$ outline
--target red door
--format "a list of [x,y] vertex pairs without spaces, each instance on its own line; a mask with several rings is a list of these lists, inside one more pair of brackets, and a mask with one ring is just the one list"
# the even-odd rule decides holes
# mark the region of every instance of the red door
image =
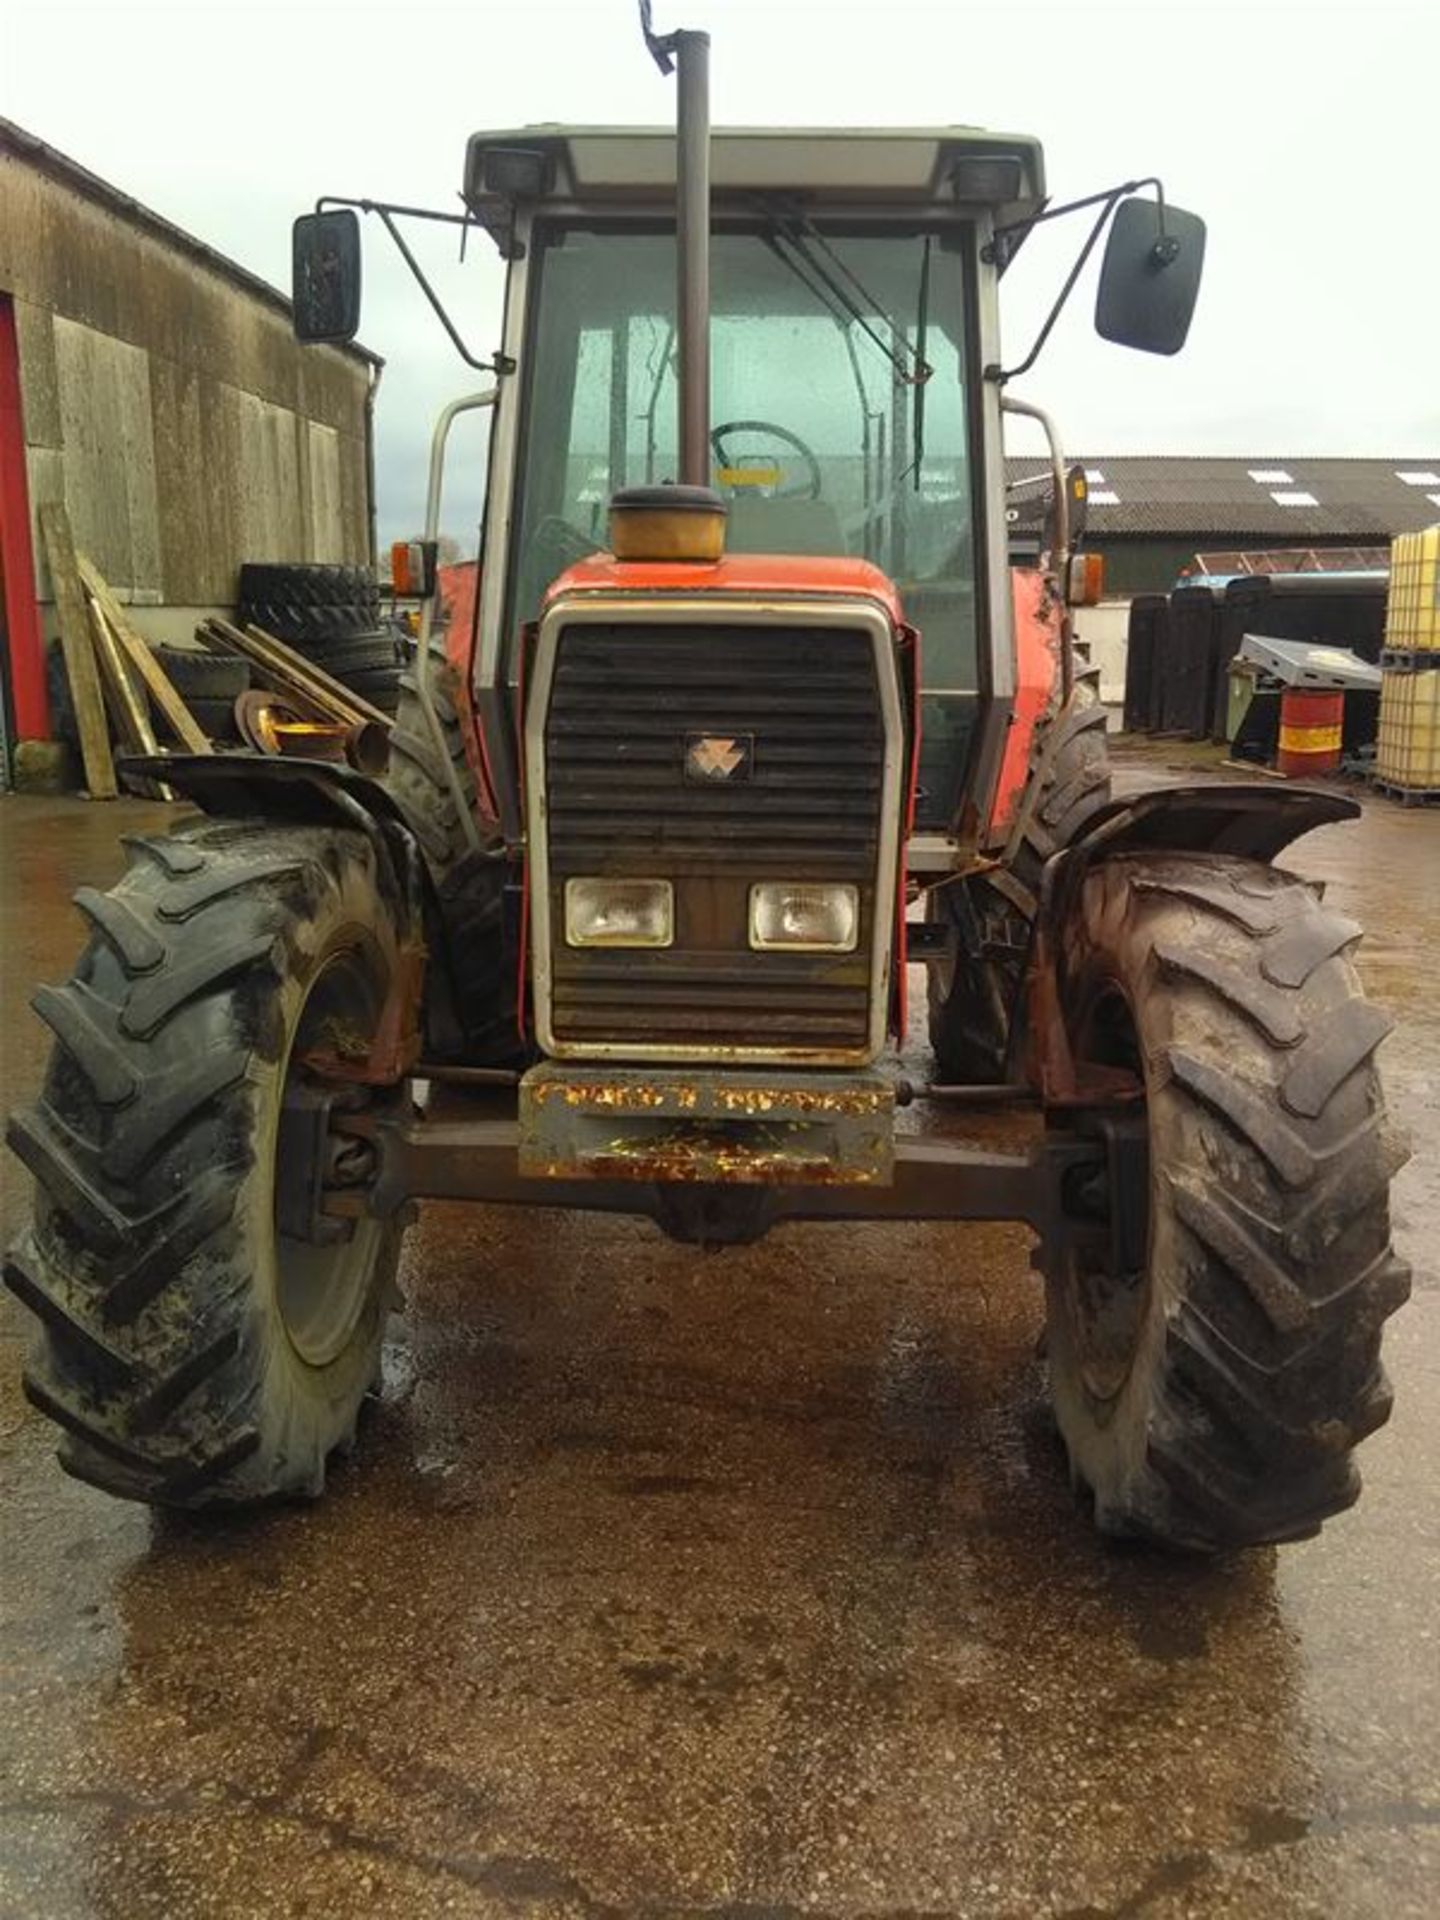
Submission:
[[24,431],[21,404],[18,345],[13,299],[0,292],[0,629],[4,637],[10,712],[16,739],[32,740],[49,738],[49,721],[41,627],[35,593]]

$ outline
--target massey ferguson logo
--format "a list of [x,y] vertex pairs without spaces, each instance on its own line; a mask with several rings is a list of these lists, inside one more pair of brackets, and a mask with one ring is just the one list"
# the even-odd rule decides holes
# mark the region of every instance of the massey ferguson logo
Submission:
[[685,740],[685,772],[687,779],[707,784],[748,779],[753,759],[753,736],[718,736],[691,734]]

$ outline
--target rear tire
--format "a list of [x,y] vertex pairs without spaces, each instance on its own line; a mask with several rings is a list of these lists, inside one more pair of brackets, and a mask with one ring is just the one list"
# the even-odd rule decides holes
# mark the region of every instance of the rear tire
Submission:
[[1047,1279],[1049,1366],[1056,1413],[1075,1477],[1091,1490],[1100,1529],[1207,1552],[1303,1538],[1356,1499],[1360,1485],[1351,1450],[1388,1417],[1392,1396],[1379,1358],[1382,1321],[1408,1297],[1409,1273],[1390,1247],[1388,1184],[1396,1165],[1373,1055],[1391,1022],[1364,999],[1349,953],[1361,930],[1325,907],[1309,885],[1255,862],[1233,857],[1148,854],[1114,857],[1088,874],[1064,938],[1062,988],[1078,1059],[1135,1070],[1147,1085],[1149,1242],[1144,1272],[1109,1272],[1109,1233],[1041,1251]]
[[131,869],[109,894],[76,894],[93,934],[68,985],[37,990],[34,1007],[58,1039],[39,1103],[11,1118],[9,1142],[37,1180],[33,1224],[6,1261],[6,1282],[41,1321],[41,1341],[24,1381],[29,1399],[65,1430],[59,1457],[67,1471],[116,1495],[184,1508],[321,1492],[329,1453],[352,1437],[361,1400],[374,1380],[401,1232],[392,1222],[359,1221],[326,1247],[282,1235],[276,1219],[277,1138],[297,1052],[376,1017],[398,961],[396,916],[380,896],[372,847],[362,836],[308,829],[199,822],[166,837],[130,839]]
[[941,1083],[970,1085],[1004,1082],[1010,1075],[1020,993],[1041,880],[1047,859],[1070,842],[1111,798],[1105,708],[1100,704],[1097,671],[1080,669],[1071,703],[1036,734],[1029,781],[1001,869],[931,891],[929,913],[948,927],[948,954],[929,969],[929,1037]]
[[[504,894],[510,870],[498,824],[482,807],[464,745],[456,671],[439,639],[431,639],[430,687],[444,742],[443,760],[422,706],[416,684],[418,661],[402,672],[387,784],[419,843],[434,887],[461,1053],[472,1064],[515,1066],[526,1054],[518,1026],[519,956],[507,924]],[[465,805],[478,829],[480,848],[473,847],[445,770],[446,759],[455,772]]]

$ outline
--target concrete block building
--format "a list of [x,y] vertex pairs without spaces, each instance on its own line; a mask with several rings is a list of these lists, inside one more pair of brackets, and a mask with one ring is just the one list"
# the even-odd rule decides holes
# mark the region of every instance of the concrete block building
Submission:
[[381,362],[362,348],[302,348],[291,335],[289,301],[266,283],[11,123],[0,119],[0,703],[4,743],[48,737],[43,648],[54,617],[35,513],[44,500],[65,501],[79,548],[98,565],[149,639],[184,641],[198,616],[234,605],[237,570],[244,560],[370,562],[373,558],[373,409]]

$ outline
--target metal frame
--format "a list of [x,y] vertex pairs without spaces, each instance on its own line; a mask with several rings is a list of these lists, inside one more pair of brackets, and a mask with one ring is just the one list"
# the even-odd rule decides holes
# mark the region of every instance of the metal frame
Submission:
[[987,217],[974,221],[976,244],[974,283],[978,339],[972,343],[971,377],[976,383],[980,406],[985,587],[988,615],[979,664],[980,715],[967,799],[976,821],[990,820],[1013,708],[1016,685],[1015,641],[1007,524],[1003,508],[1005,460],[1000,390],[982,377],[981,370],[1000,351],[999,274],[986,257],[991,245],[993,222]]
[[[474,810],[452,758],[430,685],[430,642],[439,583],[422,603],[415,669],[416,690],[439,764],[443,770],[462,828],[472,850],[480,850],[483,844]],[[499,389],[492,388],[451,401],[441,412],[432,435],[423,540],[432,545],[438,540],[445,452],[451,425],[460,413],[492,407],[497,401]]]
[[[1087,1217],[1068,1202],[1070,1183],[1106,1169],[1106,1142],[1070,1133],[1052,1133],[1025,1154],[994,1154],[947,1140],[900,1136],[894,1142],[893,1179],[888,1183],[802,1183],[732,1188],[707,1183],[678,1189],[700,1202],[736,1201],[743,1230],[716,1232],[714,1239],[754,1239],[782,1220],[1018,1221],[1048,1239]],[[417,1119],[406,1104],[335,1116],[335,1131],[371,1150],[365,1184],[328,1189],[321,1200],[324,1214],[338,1218],[391,1217],[418,1199],[468,1200],[486,1204],[543,1206],[639,1215],[673,1226],[676,1183],[642,1178],[549,1178],[521,1172],[521,1127],[513,1112],[482,1111],[485,1101],[444,1102],[438,1110]]]
[[477,613],[477,643],[473,672],[474,701],[494,777],[501,830],[510,845],[519,844],[523,829],[520,807],[520,770],[514,761],[509,689],[503,675],[504,655],[502,623],[506,609],[521,407],[523,402],[533,220],[527,211],[517,209],[514,226],[514,250],[507,273],[502,340],[508,371],[498,390],[487,475],[482,554]]
[[[879,1056],[887,1038],[894,928],[893,903],[897,887],[905,765],[904,724],[890,619],[877,602],[853,597],[737,599],[715,592],[670,596],[566,595],[552,602],[542,622],[525,716],[526,801],[530,874],[532,987],[538,1043],[547,1054],[561,1060],[621,1059],[660,1061],[787,1061],[798,1064],[864,1065]],[[552,1028],[551,924],[544,735],[560,633],[565,626],[614,621],[623,612],[624,621],[635,624],[859,626],[870,633],[886,739],[882,769],[882,805],[872,941],[869,1043],[866,1049],[827,1050],[791,1046],[745,1049],[688,1044],[649,1046],[632,1042],[561,1043]]]
[[1073,627],[1068,604],[1069,575],[1071,554],[1070,503],[1065,460],[1057,428],[1052,417],[1040,407],[1005,395],[1000,402],[1002,412],[1031,419],[1040,425],[1045,435],[1051,464],[1051,480],[1054,497],[1054,548],[1050,570],[1061,585],[1063,604],[1060,660],[1062,705],[1070,701],[1074,684]]

